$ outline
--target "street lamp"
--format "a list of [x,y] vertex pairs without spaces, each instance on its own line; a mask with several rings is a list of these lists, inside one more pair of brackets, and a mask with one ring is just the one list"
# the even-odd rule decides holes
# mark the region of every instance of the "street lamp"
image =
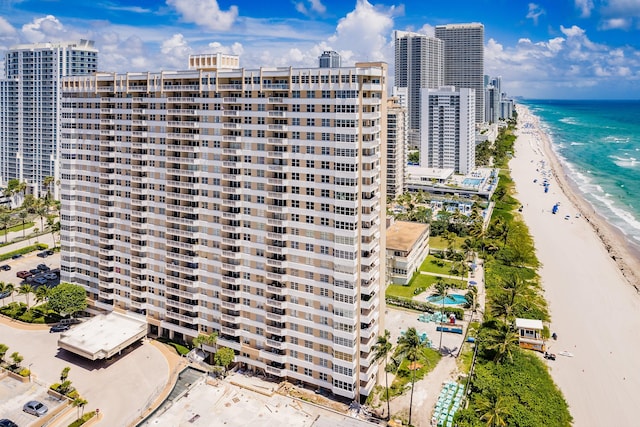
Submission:
[[29,382],[31,382],[31,368],[33,364],[34,363],[30,363],[28,367],[29,373]]

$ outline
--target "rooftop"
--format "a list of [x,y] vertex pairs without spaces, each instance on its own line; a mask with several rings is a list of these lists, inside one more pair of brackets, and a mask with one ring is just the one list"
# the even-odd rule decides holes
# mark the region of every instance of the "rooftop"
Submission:
[[92,360],[109,358],[146,335],[147,329],[146,321],[115,312],[104,315],[100,315],[92,318],[71,328],[69,331],[62,333],[58,341],[59,347]]
[[404,221],[396,221],[387,229],[386,236],[386,243],[387,249],[409,252],[424,233],[428,231],[429,227],[427,224]]
[[543,324],[541,320],[533,319],[516,318],[516,327],[519,328],[541,330],[543,329]]

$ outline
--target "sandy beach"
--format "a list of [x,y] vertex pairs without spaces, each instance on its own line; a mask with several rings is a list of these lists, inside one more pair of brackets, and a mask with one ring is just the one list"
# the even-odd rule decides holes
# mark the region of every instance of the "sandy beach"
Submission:
[[[510,164],[518,198],[524,207],[522,214],[534,239],[538,256],[542,266],[539,271],[552,318],[551,330],[559,335],[557,341],[550,341],[551,351],[558,355],[556,361],[548,361],[552,376],[567,400],[576,426],[629,426],[638,424],[635,404],[640,392],[640,343],[636,340],[640,326],[640,297],[636,289],[639,285],[637,274],[638,257],[626,243],[622,236],[595,214],[589,204],[576,194],[551,149],[547,136],[540,130],[537,119],[524,106],[518,106],[518,126],[515,155]],[[549,191],[545,193],[542,183],[545,178],[550,182]],[[552,207],[559,201],[558,214],[551,214]]]

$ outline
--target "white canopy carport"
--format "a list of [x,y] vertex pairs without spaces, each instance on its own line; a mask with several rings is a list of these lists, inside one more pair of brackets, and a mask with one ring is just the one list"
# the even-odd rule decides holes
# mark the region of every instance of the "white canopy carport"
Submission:
[[114,356],[127,347],[146,336],[147,330],[147,325],[146,321],[115,312],[104,315],[99,315],[73,327],[68,331],[62,333],[58,341],[58,347],[92,360],[105,359]]

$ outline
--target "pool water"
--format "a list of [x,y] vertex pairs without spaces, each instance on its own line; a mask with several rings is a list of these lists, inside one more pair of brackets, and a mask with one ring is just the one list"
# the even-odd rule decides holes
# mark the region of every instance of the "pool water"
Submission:
[[465,178],[462,183],[463,185],[472,186],[479,186],[483,181],[483,179],[473,178]]
[[[444,305],[459,305],[467,303],[467,300],[464,295],[456,294],[446,295],[446,297],[444,300]],[[436,296],[429,296],[426,300],[434,304],[441,305],[443,304],[443,298]]]

